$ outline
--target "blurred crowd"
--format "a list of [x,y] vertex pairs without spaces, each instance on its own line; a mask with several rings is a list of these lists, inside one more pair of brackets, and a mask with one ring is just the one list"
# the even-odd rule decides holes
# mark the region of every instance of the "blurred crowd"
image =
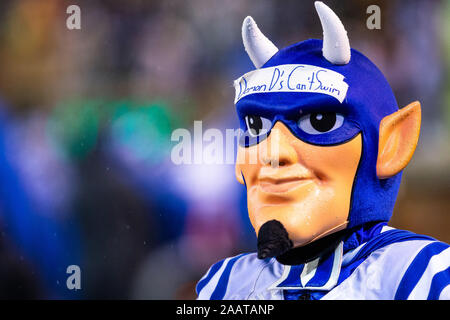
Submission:
[[[311,38],[321,38],[322,32],[312,1],[237,0],[166,0],[162,1],[126,0],[67,1],[63,0],[1,0],[0,9],[0,298],[107,299],[195,299],[195,284],[212,263],[239,252],[256,250],[256,239],[247,216],[244,187],[234,181],[234,165],[174,165],[169,157],[174,144],[170,136],[176,128],[192,128],[194,120],[203,120],[203,128],[238,128],[238,121],[234,110],[232,81],[253,67],[242,46],[241,23],[245,16],[252,15],[266,34],[280,47]],[[419,99],[423,111],[422,130],[418,148],[411,164],[407,169],[391,225],[436,237],[450,243],[450,4],[446,1],[349,1],[326,1],[340,16],[349,34],[351,46],[363,52],[379,66],[392,86],[401,107]],[[366,7],[377,3],[381,9],[381,30],[369,30],[366,26]],[[66,7],[76,3],[81,9],[81,30],[68,30]],[[66,285],[68,265],[79,265],[81,272],[81,290],[69,290]]]

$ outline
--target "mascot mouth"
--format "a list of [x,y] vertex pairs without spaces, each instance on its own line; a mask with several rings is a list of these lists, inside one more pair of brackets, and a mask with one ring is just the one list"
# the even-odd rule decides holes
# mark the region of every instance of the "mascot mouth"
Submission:
[[264,223],[259,230],[257,239],[258,257],[260,259],[270,258],[279,256],[288,251],[293,247],[293,242],[288,238],[288,233],[284,227],[279,221],[275,220],[271,220]]
[[294,190],[302,186],[313,182],[316,177],[314,175],[310,170],[299,164],[295,163],[285,168],[275,167],[277,168],[267,167],[262,167],[258,176],[259,186],[263,192],[270,193],[286,193]]
[[260,184],[260,186],[261,190],[266,193],[286,193],[290,191],[294,191],[300,187],[312,182],[312,180],[310,179],[295,179],[291,180],[287,179],[283,180],[275,182],[276,183],[263,181]]

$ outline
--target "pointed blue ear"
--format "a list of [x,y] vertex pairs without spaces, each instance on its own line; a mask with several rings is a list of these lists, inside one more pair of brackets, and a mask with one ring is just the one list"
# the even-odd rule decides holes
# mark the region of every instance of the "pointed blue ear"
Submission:
[[379,146],[377,162],[377,175],[379,179],[384,179],[389,178],[397,174],[405,168],[411,159],[417,145],[420,133],[421,117],[421,110],[420,103],[416,101],[394,113],[383,118],[380,124],[379,137]]

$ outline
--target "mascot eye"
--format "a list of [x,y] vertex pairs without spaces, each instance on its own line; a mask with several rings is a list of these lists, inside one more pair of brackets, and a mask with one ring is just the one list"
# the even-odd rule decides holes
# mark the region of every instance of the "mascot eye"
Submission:
[[271,120],[258,116],[250,115],[245,117],[245,119],[248,131],[251,136],[256,137],[265,134],[270,130],[271,126]]
[[314,134],[314,135],[326,133],[337,129],[342,126],[344,121],[344,117],[340,114],[332,112],[319,112],[306,115],[300,118],[298,125],[303,131],[309,134]]

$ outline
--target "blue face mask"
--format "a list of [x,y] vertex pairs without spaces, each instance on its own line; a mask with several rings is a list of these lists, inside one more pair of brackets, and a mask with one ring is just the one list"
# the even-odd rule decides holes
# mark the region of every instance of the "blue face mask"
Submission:
[[[355,137],[361,130],[357,117],[349,106],[325,97],[315,97],[313,93],[290,93],[291,96],[286,99],[286,94],[282,93],[272,93],[268,99],[264,99],[266,103],[272,99],[277,102],[277,106],[271,106],[258,101],[261,97],[254,96],[248,97],[243,101],[238,104],[238,113],[243,133],[240,138],[239,142],[242,147],[246,147],[254,145],[262,141],[270,135],[271,130],[275,123],[279,121],[286,125],[294,136],[303,141],[310,144],[327,146],[340,144],[348,141]],[[292,103],[289,99],[295,99],[298,103]]]

